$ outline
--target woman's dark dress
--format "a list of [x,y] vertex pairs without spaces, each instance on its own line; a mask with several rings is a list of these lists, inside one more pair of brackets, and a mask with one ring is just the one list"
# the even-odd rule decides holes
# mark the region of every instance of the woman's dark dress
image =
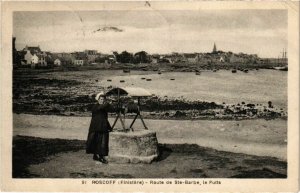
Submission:
[[108,121],[108,113],[107,113],[110,109],[110,105],[108,104],[97,104],[93,106],[92,111],[92,117],[89,129],[86,146],[86,153],[91,154],[97,154],[101,156],[107,156],[108,154],[109,133],[112,129],[109,122]]

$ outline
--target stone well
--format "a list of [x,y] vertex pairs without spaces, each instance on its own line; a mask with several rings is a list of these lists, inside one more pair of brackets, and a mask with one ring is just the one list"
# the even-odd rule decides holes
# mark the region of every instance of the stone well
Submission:
[[109,155],[108,159],[110,162],[125,163],[150,163],[158,157],[158,142],[156,136],[156,132],[151,131],[147,130],[139,130],[132,132],[122,132],[118,131],[110,133],[109,146]]

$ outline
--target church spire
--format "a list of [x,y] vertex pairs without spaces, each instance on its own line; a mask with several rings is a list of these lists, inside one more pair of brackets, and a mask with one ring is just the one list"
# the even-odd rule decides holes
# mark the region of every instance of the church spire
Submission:
[[214,42],[213,53],[216,53],[217,51],[216,44]]

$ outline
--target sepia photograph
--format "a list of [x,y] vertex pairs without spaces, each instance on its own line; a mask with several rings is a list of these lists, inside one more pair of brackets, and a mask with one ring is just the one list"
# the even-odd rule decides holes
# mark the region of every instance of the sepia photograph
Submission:
[[181,9],[165,8],[168,3],[143,1],[139,2],[115,2],[111,4],[122,4],[126,9],[105,9],[105,2],[99,9],[65,10],[16,10],[11,13],[11,70],[11,136],[5,136],[11,139],[11,179],[81,179],[82,183],[99,184],[117,183],[122,185],[139,184],[155,185],[168,184],[165,180],[172,179],[171,184],[222,185],[222,179],[273,179],[286,180],[290,178],[288,170],[290,162],[288,152],[290,125],[290,100],[288,86],[289,74],[292,67],[290,63],[289,16],[289,9],[263,9],[259,8],[239,9]]

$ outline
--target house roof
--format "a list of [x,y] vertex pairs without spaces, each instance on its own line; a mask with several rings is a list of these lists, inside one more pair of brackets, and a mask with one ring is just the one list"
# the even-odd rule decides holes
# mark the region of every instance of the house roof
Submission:
[[40,47],[38,45],[37,47],[31,46],[27,46],[23,49],[24,51],[28,50],[32,53],[30,54],[38,53],[42,52],[41,51]]
[[84,52],[88,55],[97,55],[97,53],[98,55],[97,50],[85,50]]
[[82,52],[76,52],[72,54],[74,55],[76,60],[86,60],[87,58],[87,57],[86,53]]

